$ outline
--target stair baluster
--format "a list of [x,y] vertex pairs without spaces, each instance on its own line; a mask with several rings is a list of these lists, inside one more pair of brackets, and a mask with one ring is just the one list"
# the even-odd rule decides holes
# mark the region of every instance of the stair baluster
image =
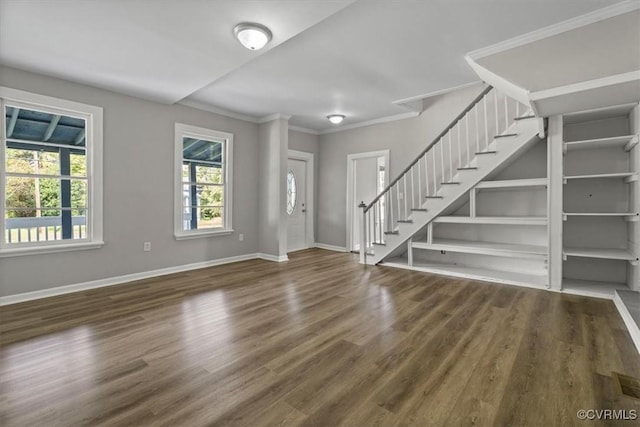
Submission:
[[[473,163],[477,157],[474,153],[488,154],[496,151],[491,144],[494,138],[510,128],[509,117],[519,118],[520,106],[516,100],[510,115],[509,105],[510,101],[509,97],[500,95],[489,85],[453,120],[451,124],[428,145],[403,172],[396,177],[376,198],[363,208],[361,246],[365,263],[366,256],[375,253],[374,245],[385,245],[386,235],[396,235],[400,223],[412,223],[411,218],[412,213],[429,211],[424,203],[438,203],[443,198],[437,193],[446,185],[461,182],[460,171],[473,171],[478,169]],[[500,127],[503,116],[505,125],[504,130]],[[475,144],[471,140],[475,136]]]

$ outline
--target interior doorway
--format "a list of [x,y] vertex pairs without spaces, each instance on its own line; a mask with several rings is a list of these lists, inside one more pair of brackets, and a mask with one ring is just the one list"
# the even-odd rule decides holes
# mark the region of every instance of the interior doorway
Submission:
[[[368,205],[388,184],[389,149],[380,151],[368,152],[348,155],[347,168],[347,216],[346,220],[347,238],[347,251],[358,252],[360,249],[360,233],[362,217],[362,209],[358,207],[361,201]],[[378,220],[384,225],[386,219],[384,214],[385,210],[384,205],[381,210],[383,214]]]

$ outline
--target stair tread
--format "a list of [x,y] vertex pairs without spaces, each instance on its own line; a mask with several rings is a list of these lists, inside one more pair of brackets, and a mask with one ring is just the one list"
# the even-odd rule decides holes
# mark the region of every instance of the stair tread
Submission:
[[508,134],[495,135],[494,138],[495,139],[503,138],[512,137],[518,136],[518,134],[512,133],[506,133]]
[[[378,248],[373,257],[366,260],[367,264],[375,264],[381,261],[394,250],[406,243],[405,233],[413,234],[435,217],[435,222],[494,224],[504,224],[508,225],[519,224],[542,226],[547,224],[547,219],[543,217],[527,218],[478,218],[448,221],[443,217],[437,218],[437,215],[442,215],[447,205],[474,185],[464,177],[470,177],[485,179],[497,167],[505,161],[525,151],[527,147],[538,141],[537,137],[538,133],[537,120],[525,120],[518,124],[514,121],[505,133],[518,132],[518,137],[505,144],[499,149],[495,148],[501,142],[492,140],[490,144],[481,151],[474,161],[484,161],[475,166],[472,162],[467,168],[481,166],[472,174],[460,173],[456,178],[461,182],[449,182],[445,183],[435,182],[441,185],[438,189],[443,188],[448,194],[427,196],[422,200],[435,199],[442,199],[440,203],[425,204],[429,209],[429,213],[409,215],[408,211],[405,216],[414,219],[396,220],[395,225],[406,224],[399,227],[400,235],[389,239],[385,248]],[[485,154],[495,154],[484,159],[480,158]],[[465,166],[460,169],[465,170]]]

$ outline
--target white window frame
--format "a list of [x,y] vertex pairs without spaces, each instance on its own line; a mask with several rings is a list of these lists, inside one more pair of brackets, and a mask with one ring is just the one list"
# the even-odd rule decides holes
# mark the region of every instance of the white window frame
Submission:
[[[2,118],[0,126],[0,160],[2,164],[2,173],[0,173],[0,207],[2,211],[2,219],[0,223],[0,258],[6,257],[101,248],[104,244],[103,237],[103,108],[76,102],[0,86],[0,107],[2,111]],[[5,129],[5,108],[6,104],[85,119],[86,125],[86,133],[85,137],[88,191],[87,204],[87,238],[72,240],[73,239],[40,242],[5,243],[6,226],[4,217],[5,213],[6,172],[5,167],[6,136]]]
[[[233,134],[229,133],[175,122],[174,163],[174,235],[176,240],[228,235],[233,234],[232,221],[233,191]],[[217,228],[189,230],[183,230],[183,202],[182,198],[183,188],[182,176],[183,156],[183,137],[191,137],[204,140],[223,142],[224,193],[223,222],[223,228]]]

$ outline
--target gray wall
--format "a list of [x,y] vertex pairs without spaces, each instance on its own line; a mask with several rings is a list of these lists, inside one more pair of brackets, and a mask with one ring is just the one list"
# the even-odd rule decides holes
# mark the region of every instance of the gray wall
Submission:
[[361,128],[321,135],[319,139],[320,151],[318,193],[318,231],[316,242],[342,247],[346,246],[346,174],[348,154],[380,150],[390,149],[390,157],[389,176],[391,181],[482,91],[483,87],[479,85],[432,98],[426,110],[419,117],[373,125]]
[[315,239],[317,242],[318,232],[318,193],[319,171],[319,139],[318,135],[309,134],[289,129],[288,135],[289,139],[288,143],[289,149],[311,153],[314,155],[314,233]]
[[[5,258],[0,259],[0,295],[4,296],[100,279],[257,252],[258,246],[258,192],[258,125],[178,105],[163,105],[78,84],[0,66],[0,85],[103,107],[104,113],[104,248],[92,250]],[[234,175],[233,224],[236,232],[229,236],[176,241],[173,236],[173,215],[174,125],[175,121],[234,134]],[[152,242],[152,251],[147,253],[142,250],[144,241]],[[238,241],[238,233],[244,233],[245,241]]]
[[[284,119],[260,126],[261,141],[258,125],[179,105],[165,105],[61,80],[0,66],[0,85],[104,107],[104,248],[93,250],[4,258],[0,259],[0,295],[4,296],[182,265],[259,252],[281,256],[286,250],[286,238],[268,238],[270,226],[266,216],[260,214],[260,199],[274,194],[264,186],[273,181],[263,179],[275,167],[281,172],[282,165],[276,166],[259,153],[271,151],[261,143],[278,135],[280,143],[273,153],[277,159],[286,156],[286,147],[315,154],[315,233],[317,242],[344,247],[346,239],[346,158],[348,154],[390,148],[390,178],[402,170],[482,89],[476,87],[440,96],[431,100],[427,109],[420,117],[317,136],[287,129]],[[173,138],[175,121],[234,133],[234,235],[177,241],[173,238]],[[283,198],[286,172],[276,182],[280,194],[274,200]],[[146,254],[141,248],[144,241],[152,242],[152,251]],[[282,235],[282,227],[276,226],[277,236]],[[239,232],[245,235],[244,241],[237,240]],[[280,217],[287,212],[283,208]]]

